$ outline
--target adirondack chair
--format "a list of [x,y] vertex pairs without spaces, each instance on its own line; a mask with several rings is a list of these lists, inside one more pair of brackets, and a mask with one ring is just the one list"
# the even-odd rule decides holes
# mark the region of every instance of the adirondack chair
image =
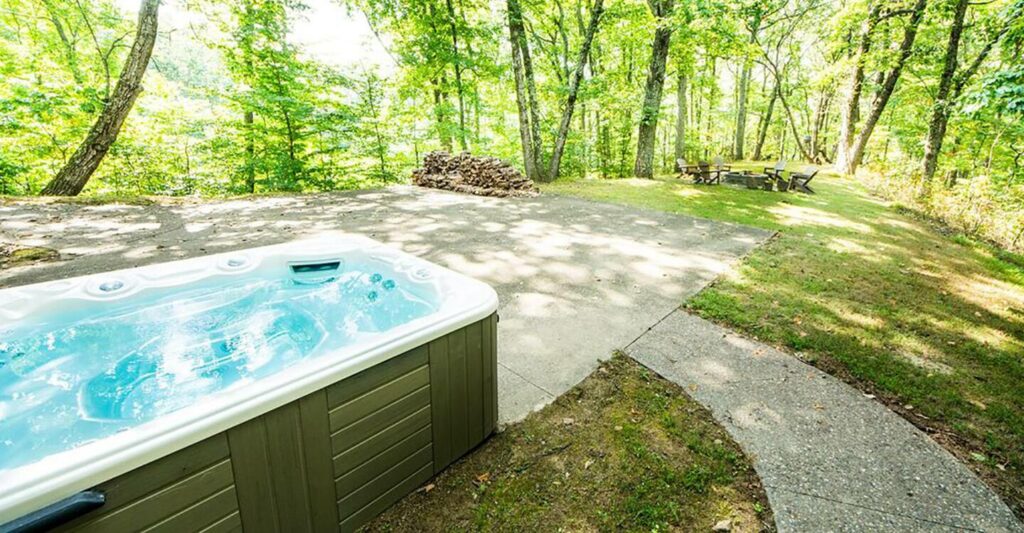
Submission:
[[715,169],[719,171],[719,174],[731,171],[731,165],[726,164],[723,157],[719,156],[716,156],[713,161],[713,166],[714,164]]
[[780,181],[783,179],[782,175],[787,164],[787,161],[783,159],[779,159],[773,167],[765,167],[764,172],[768,177],[774,180]]
[[706,161],[699,161],[697,166],[698,168],[698,175],[694,183],[713,184],[720,183],[721,175],[721,171],[719,170],[712,169],[710,163]]
[[678,177],[682,178],[685,176],[692,176],[695,180],[699,175],[699,168],[695,165],[689,165],[684,159],[680,158],[675,161],[679,173]]
[[810,194],[815,194],[815,191],[809,187],[809,184],[819,171],[819,169],[814,167],[806,167],[800,172],[791,173],[789,183],[789,189]]

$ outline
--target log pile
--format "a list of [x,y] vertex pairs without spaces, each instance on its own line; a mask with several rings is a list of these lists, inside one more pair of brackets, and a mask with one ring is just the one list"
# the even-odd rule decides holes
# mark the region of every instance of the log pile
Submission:
[[422,168],[415,169],[412,174],[412,180],[415,185],[483,196],[512,197],[535,196],[540,193],[533,182],[506,162],[492,157],[473,156],[468,151],[453,156],[444,151],[435,151],[425,155]]

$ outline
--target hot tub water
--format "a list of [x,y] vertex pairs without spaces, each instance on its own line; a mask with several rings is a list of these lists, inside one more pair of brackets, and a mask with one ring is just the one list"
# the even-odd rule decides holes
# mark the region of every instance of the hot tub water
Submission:
[[208,395],[232,389],[282,370],[299,361],[315,358],[434,312],[438,308],[430,294],[420,294],[371,264],[345,264],[336,272],[314,278],[292,276],[282,271],[280,276],[241,277],[197,287],[189,287],[124,304],[60,314],[32,323],[0,328],[0,470],[17,467],[47,455],[100,439],[198,402]]

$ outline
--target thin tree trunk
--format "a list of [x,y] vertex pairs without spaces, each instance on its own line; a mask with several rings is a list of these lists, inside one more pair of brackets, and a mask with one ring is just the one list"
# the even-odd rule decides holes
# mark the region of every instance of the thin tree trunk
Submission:
[[524,159],[524,168],[528,178],[534,181],[543,181],[540,150],[538,115],[536,104],[536,92],[528,44],[526,39],[521,7],[518,0],[506,0],[510,42],[513,60],[513,70],[515,81],[520,134]]
[[[927,195],[937,167],[937,163],[948,124],[951,103],[961,94],[964,87],[973,76],[996,44],[1010,27],[1008,22],[989,40],[971,63],[959,75],[957,74],[959,45],[961,39],[966,11],[969,4],[968,0],[958,0],[950,33],[943,70],[932,111],[922,164],[922,195]],[[1008,17],[1008,21],[1014,18]]]
[[822,151],[821,146],[822,134],[825,123],[825,119],[828,113],[832,97],[832,87],[823,88],[819,94],[818,104],[815,110],[811,140],[810,150],[813,162],[820,164]]
[[741,160],[744,158],[744,143],[746,123],[748,90],[751,67],[749,63],[745,60],[742,69],[740,77],[737,98],[737,111],[733,152],[734,159]]
[[592,10],[591,16],[578,58],[575,71],[573,72],[568,91],[567,98],[546,178],[551,181],[558,178],[560,163],[572,118],[574,106],[578,96],[578,92],[584,73],[594,36],[598,27],[600,18],[603,12],[603,0],[596,0]]
[[865,74],[864,65],[872,44],[871,35],[880,16],[882,3],[877,1],[871,8],[859,34],[858,44],[851,69],[845,105],[842,110],[835,167],[838,171],[845,174],[851,174],[851,151],[854,140],[856,125],[859,120],[860,99],[862,94]]
[[957,0],[952,23],[942,71],[929,124],[928,134],[925,140],[924,153],[922,164],[922,192],[926,194],[936,170],[938,156],[947,127],[950,103],[949,99],[958,63],[959,46],[963,28],[964,20],[968,5],[968,0]]
[[645,89],[645,94],[641,111],[638,132],[637,151],[634,169],[634,176],[653,179],[653,164],[657,125],[666,70],[667,59],[672,31],[672,26],[668,23],[673,7],[673,0],[650,0],[650,6],[657,20],[658,25],[655,34]]
[[762,152],[766,137],[771,121],[775,104],[780,90],[778,80],[774,84],[767,109],[762,119],[753,155],[753,160],[758,161],[762,160]]
[[923,16],[927,0],[916,0],[910,19],[904,29],[904,38],[899,49],[900,53],[896,63],[885,76],[881,87],[877,93],[871,110],[852,148],[849,156],[847,173],[855,173],[862,160],[865,148],[870,137],[895,88],[903,68],[912,51],[918,28]]
[[685,159],[685,143],[686,121],[686,105],[687,77],[683,69],[679,67],[677,86],[677,110],[675,126],[674,155],[675,160]]
[[[739,82],[737,102],[737,111],[733,155],[736,160],[744,159],[748,96],[752,64],[749,58],[744,58]],[[761,23],[761,11],[758,9],[750,26],[750,37],[749,42],[753,45],[757,43],[757,38]]]
[[142,0],[136,38],[110,99],[106,104],[84,141],[57,175],[42,191],[42,195],[61,195],[74,196],[81,192],[117,138],[123,123],[142,89],[141,82],[147,68],[157,34],[159,0]]
[[249,193],[255,193],[255,145],[254,122],[254,113],[251,111],[245,111],[243,119],[246,138],[246,166],[245,170],[246,184],[246,191]]
[[787,116],[792,131],[795,144],[800,153],[806,161],[811,161],[812,159],[804,144],[803,143],[798,131],[796,122],[791,109],[784,95],[780,90],[779,95],[779,99]]
[[459,110],[459,141],[461,149],[464,151],[468,149],[466,137],[466,117],[464,91],[462,76],[462,68],[459,50],[457,26],[456,25],[456,15],[453,4],[451,0],[446,0],[446,4],[449,20],[449,26],[451,35],[455,78]]

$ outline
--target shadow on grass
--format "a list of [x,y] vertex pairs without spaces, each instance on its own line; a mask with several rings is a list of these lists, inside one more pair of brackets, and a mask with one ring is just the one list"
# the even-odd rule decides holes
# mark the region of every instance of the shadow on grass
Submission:
[[799,351],[825,369],[887,399],[889,404],[917,425],[927,429],[998,488],[1019,517],[1024,517],[1024,271],[991,249],[954,239],[866,194],[856,181],[825,173],[813,181],[819,194],[774,193],[723,186],[696,186],[671,178],[652,180],[600,180],[558,183],[545,191],[629,204],[779,230],[780,236],[749,255],[737,270],[690,300],[687,305],[701,315],[732,326],[758,338]]

